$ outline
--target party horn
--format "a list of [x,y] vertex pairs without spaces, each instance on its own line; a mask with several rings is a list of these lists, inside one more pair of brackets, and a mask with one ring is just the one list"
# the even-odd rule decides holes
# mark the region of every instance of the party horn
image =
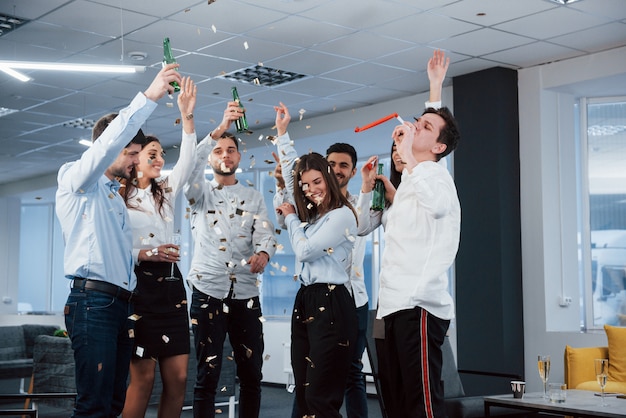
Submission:
[[357,127],[355,128],[355,132],[360,132],[381,124],[391,119],[396,118],[400,123],[404,123],[403,119],[396,113],[394,113],[389,115],[361,127]]

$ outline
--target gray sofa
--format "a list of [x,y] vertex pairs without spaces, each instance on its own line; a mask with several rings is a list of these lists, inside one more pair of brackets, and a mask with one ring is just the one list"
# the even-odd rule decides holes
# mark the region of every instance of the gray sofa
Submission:
[[35,338],[40,335],[53,335],[58,328],[57,326],[49,325],[23,324],[25,325],[7,326],[0,326],[0,379],[30,378],[33,371],[33,351]]

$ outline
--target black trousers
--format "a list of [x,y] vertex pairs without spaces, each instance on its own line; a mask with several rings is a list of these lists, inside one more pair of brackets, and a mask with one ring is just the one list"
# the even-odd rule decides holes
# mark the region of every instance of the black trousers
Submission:
[[302,414],[326,418],[341,417],[339,413],[343,400],[345,388],[357,334],[357,321],[355,304],[345,285],[315,284],[301,287],[296,296],[291,326],[292,330],[291,359],[295,379],[297,403]]
[[194,288],[190,313],[198,366],[194,394],[193,408],[194,418],[215,418],[215,398],[222,362],[224,341],[227,333],[233,348],[240,388],[239,411],[239,418],[258,418],[260,409],[262,368],[264,346],[259,297],[244,300],[226,299],[222,300],[213,298]]
[[442,346],[450,321],[438,318],[421,308],[417,307],[412,309],[400,311],[385,317],[385,336],[382,353],[380,353],[385,367],[379,369],[379,373],[386,374],[385,378],[381,378],[381,384],[387,384],[392,387],[383,389],[384,403],[389,418],[446,418],[443,385],[441,380],[442,366]]

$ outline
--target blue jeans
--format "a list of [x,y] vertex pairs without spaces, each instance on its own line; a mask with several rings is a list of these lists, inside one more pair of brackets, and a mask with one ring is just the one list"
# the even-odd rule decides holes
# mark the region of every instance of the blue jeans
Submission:
[[65,322],[74,352],[76,376],[77,399],[73,417],[109,418],[120,416],[124,405],[128,373],[133,344],[129,334],[133,328],[133,322],[127,318],[132,314],[132,304],[95,290],[71,289],[65,308]]

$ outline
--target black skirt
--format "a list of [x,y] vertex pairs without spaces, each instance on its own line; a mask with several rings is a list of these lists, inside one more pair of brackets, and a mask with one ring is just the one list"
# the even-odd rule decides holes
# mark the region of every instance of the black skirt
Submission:
[[136,292],[138,296],[134,304],[135,310],[135,344],[133,355],[137,358],[151,358],[155,359],[190,353],[190,340],[187,298],[182,277],[178,267],[174,264],[174,276],[177,280],[167,279],[171,274],[172,263],[156,262],[142,262],[135,270],[137,281]]

